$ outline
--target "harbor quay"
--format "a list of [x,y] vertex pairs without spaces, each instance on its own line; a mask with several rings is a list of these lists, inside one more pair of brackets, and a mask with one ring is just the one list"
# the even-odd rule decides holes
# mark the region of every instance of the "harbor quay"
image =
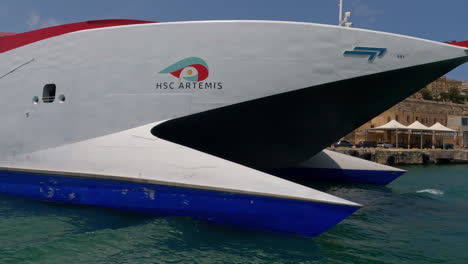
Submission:
[[413,149],[391,148],[387,149],[383,148],[345,148],[339,147],[337,148],[328,148],[330,150],[356,157],[386,165],[411,164],[435,164],[458,163],[468,163],[468,149]]

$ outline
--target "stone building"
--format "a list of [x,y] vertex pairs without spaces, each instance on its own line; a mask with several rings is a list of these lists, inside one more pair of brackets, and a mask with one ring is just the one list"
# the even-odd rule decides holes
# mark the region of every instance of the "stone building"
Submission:
[[[448,92],[450,88],[455,88],[460,91],[461,95],[468,94],[468,81],[461,81],[449,78],[445,77],[447,76],[443,76],[441,77],[425,87],[426,88],[430,91],[434,99],[436,99],[440,98],[440,94],[444,92]],[[423,98],[421,92],[416,92],[416,93],[410,96],[409,98],[422,100]]]
[[427,88],[432,94],[434,98],[438,98],[441,93],[446,91],[447,93],[450,88],[455,88],[459,90],[460,91],[462,90],[463,82],[463,81],[456,80],[454,79],[448,78],[445,76],[443,76],[433,82],[427,86]]
[[448,118],[447,123],[448,121],[448,126],[452,127],[456,127],[459,132],[459,140],[458,144],[462,147],[464,148],[468,148],[468,115],[462,116],[453,116],[449,115]]
[[461,88],[461,93],[465,95],[468,95],[468,81],[463,81]]

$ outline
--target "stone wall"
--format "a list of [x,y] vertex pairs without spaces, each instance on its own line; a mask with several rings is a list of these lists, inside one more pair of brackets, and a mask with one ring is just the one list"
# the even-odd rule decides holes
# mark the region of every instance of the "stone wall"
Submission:
[[392,165],[403,164],[417,164],[440,163],[468,163],[468,150],[414,150],[392,149],[361,148],[335,148],[334,151],[352,156],[368,160],[382,164]]

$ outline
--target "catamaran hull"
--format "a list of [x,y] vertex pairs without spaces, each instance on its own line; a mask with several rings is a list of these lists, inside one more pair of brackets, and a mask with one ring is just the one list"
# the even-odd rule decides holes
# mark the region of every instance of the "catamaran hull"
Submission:
[[306,161],[293,167],[279,169],[267,170],[267,172],[281,177],[286,179],[293,180],[321,181],[328,182],[361,183],[370,184],[387,185],[405,173],[407,171],[377,163],[325,149]]
[[189,216],[199,219],[224,224],[229,224],[278,232],[292,233],[304,236],[316,236],[332,227],[356,211],[359,207],[278,198],[181,187],[160,185],[126,181],[74,176],[50,175],[19,171],[1,171],[0,176],[0,192],[41,200],[65,203],[92,205],[151,214],[164,215]]
[[314,236],[330,228],[360,208],[358,204],[291,182],[170,142],[152,137],[150,130],[156,123],[76,143],[17,156],[9,162],[10,167],[0,168],[0,192],[28,197],[41,200],[92,205],[163,215],[191,216],[195,218],[214,222],[295,234],[302,236]]
[[288,168],[286,169],[277,169],[266,171],[272,174],[292,181],[299,180],[345,183],[358,183],[369,184],[386,185],[392,182],[405,173],[403,172],[375,170],[338,169],[332,168]]

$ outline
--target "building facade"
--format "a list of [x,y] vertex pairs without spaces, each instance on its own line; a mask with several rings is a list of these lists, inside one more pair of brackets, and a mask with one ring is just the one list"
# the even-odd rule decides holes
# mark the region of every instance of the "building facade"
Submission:
[[468,115],[464,116],[448,116],[448,126],[455,127],[457,127],[460,135],[460,146],[463,148],[468,148]]
[[461,93],[465,95],[468,95],[468,81],[463,81],[461,88]]

